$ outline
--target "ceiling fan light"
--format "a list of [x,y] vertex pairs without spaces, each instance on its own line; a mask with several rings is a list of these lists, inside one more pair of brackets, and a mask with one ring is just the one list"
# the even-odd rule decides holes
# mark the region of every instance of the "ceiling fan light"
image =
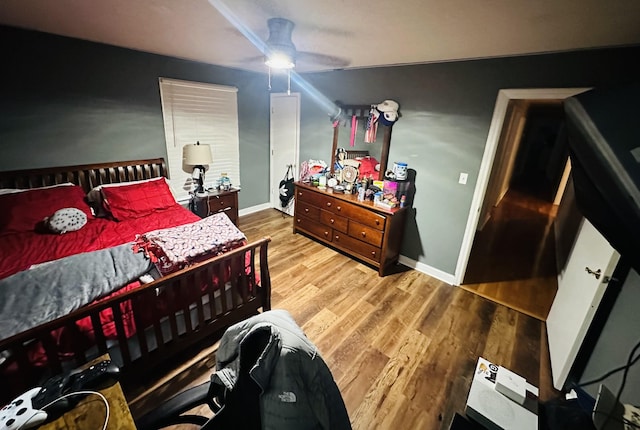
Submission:
[[290,69],[295,67],[295,63],[292,57],[283,52],[272,52],[269,56],[265,57],[265,64],[269,67],[275,69]]
[[283,18],[272,18],[268,20],[269,37],[266,43],[266,53],[265,64],[270,67],[276,69],[290,69],[295,67],[296,48],[292,41],[291,37],[294,26],[293,22]]

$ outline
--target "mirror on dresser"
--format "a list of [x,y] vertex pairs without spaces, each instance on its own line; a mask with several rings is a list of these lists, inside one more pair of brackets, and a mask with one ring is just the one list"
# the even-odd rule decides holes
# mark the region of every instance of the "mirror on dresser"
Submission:
[[[375,122],[370,119],[371,112],[379,105],[339,105],[340,111],[332,120],[333,132],[333,137],[331,154],[330,173],[340,179],[338,183],[344,180],[354,181],[365,177],[376,180],[383,180],[388,164],[389,147],[391,139],[392,125],[386,125],[378,118]],[[344,170],[345,165],[358,165],[358,163],[352,163],[348,160],[360,161],[356,179],[352,178],[350,169]],[[379,162],[379,169],[374,168]],[[345,173],[344,178],[341,171]]]

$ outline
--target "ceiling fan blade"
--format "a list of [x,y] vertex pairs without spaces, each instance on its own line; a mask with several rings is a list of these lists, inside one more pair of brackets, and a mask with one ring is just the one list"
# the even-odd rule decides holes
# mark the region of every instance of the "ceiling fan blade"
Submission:
[[350,60],[341,57],[318,53],[299,51],[297,54],[298,61],[310,64],[314,64],[326,66],[330,66],[336,68],[341,68],[346,67],[350,64]]
[[[330,67],[335,68],[342,68],[346,67],[350,64],[349,60],[341,57],[309,52],[297,52],[297,62],[300,67],[311,66],[313,65]],[[249,64],[264,63],[265,56],[261,55],[247,57],[241,60],[242,63]]]

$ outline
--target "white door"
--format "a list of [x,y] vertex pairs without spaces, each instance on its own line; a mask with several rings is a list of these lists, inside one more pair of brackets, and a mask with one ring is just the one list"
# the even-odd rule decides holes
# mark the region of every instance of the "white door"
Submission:
[[607,286],[607,280],[611,277],[620,256],[588,220],[583,219],[564,271],[558,275],[558,289],[546,321],[553,382],[556,389],[561,390],[564,384]]
[[287,207],[282,208],[280,197],[280,181],[284,178],[287,168],[291,165],[294,178],[298,179],[299,130],[300,116],[300,94],[272,93],[270,101],[270,177],[270,202],[271,206],[293,216],[293,199]]

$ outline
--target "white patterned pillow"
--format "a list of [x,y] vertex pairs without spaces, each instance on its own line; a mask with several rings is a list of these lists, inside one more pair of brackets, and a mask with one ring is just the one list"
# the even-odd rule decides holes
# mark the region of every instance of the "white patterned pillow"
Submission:
[[52,216],[45,218],[45,224],[50,232],[58,234],[62,234],[71,231],[76,231],[82,228],[87,222],[87,216],[82,210],[75,208],[64,208],[56,211]]

